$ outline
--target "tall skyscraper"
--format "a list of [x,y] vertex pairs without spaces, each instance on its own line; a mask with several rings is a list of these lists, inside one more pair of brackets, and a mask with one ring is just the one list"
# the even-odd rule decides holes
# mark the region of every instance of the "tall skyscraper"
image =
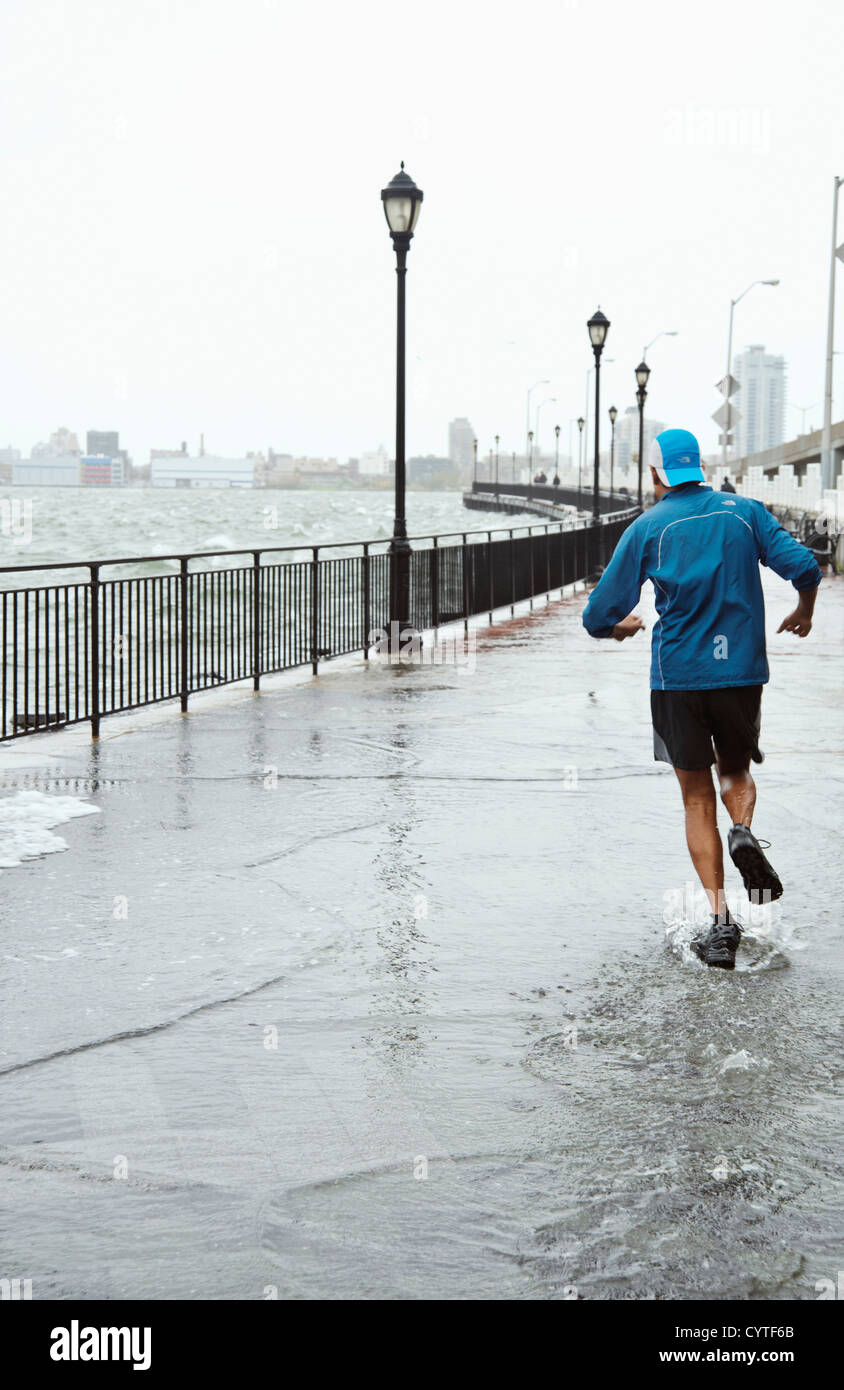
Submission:
[[96,455],[105,455],[115,457],[119,456],[119,433],[115,431],[109,431],[87,430],[86,451],[89,456]]
[[740,385],[734,399],[740,418],[735,429],[735,457],[743,457],[783,443],[787,384],[786,363],[784,357],[767,354],[763,345],[752,345],[734,358],[733,374]]
[[473,472],[473,450],[474,432],[469,420],[464,417],[459,417],[452,420],[449,424],[448,447],[448,457],[457,468],[462,482],[471,481]]
[[[615,481],[629,487],[631,477],[638,479],[638,465],[634,456],[638,455],[639,439],[639,415],[637,406],[628,406],[617,420],[615,440]],[[663,422],[652,419],[645,415],[643,426],[643,442],[644,446],[643,477],[646,486],[650,486],[650,477],[648,467],[650,445],[655,437],[667,427]],[[606,438],[602,455],[606,453],[608,467],[609,451],[609,439]],[[591,459],[588,467],[592,466]]]

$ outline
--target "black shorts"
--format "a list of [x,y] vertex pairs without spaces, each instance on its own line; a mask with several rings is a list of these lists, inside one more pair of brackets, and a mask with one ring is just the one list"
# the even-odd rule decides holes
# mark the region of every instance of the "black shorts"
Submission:
[[758,744],[761,725],[761,685],[699,690],[651,690],[651,705],[654,733],[654,757],[682,770],[699,770],[711,767],[716,758],[724,771],[735,773],[746,769],[750,761],[761,762],[763,757]]

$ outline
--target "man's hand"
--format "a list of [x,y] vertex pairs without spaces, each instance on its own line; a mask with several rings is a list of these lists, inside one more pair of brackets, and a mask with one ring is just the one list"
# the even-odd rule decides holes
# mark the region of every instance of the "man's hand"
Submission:
[[778,633],[785,631],[792,632],[802,638],[809,634],[812,628],[812,619],[817,593],[817,588],[801,591],[797,607],[785,618],[777,629]]
[[778,633],[785,631],[792,632],[801,637],[806,637],[812,629],[812,620],[799,605],[782,622],[777,630]]
[[612,636],[618,641],[622,641],[626,638],[634,636],[639,631],[644,630],[645,625],[642,619],[636,614],[631,614],[614,626]]

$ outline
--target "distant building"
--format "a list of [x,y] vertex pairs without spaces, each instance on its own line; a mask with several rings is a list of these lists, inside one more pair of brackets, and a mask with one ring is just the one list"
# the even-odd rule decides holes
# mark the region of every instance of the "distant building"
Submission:
[[784,357],[767,354],[763,345],[752,345],[734,358],[732,371],[740,386],[733,399],[739,418],[733,430],[735,456],[742,457],[774,447],[783,442],[786,398],[786,362]]
[[[627,485],[631,471],[638,476],[638,465],[636,457],[639,449],[639,412],[637,406],[630,406],[617,418],[615,438],[615,482]],[[650,419],[646,415],[643,424],[644,457],[643,468],[643,479],[648,483],[649,477],[647,470],[650,445],[657,435],[668,427],[662,422]],[[606,458],[608,467],[609,455],[607,451]]]
[[27,486],[80,486],[80,457],[76,455],[34,455],[29,459],[13,461],[12,470],[12,481],[14,485]]
[[155,459],[159,459],[179,457],[187,457],[187,443],[183,441],[179,449],[150,449],[150,463]]
[[229,459],[204,455],[193,459],[185,453],[168,454],[163,451],[152,450],[150,464],[150,484],[155,487],[184,488],[214,487],[221,488],[251,488],[254,484],[255,463],[252,458]]
[[439,485],[445,488],[460,486],[460,474],[456,464],[447,458],[429,455],[411,458],[407,461],[408,479],[409,483],[431,486]]
[[103,454],[112,457],[118,457],[120,453],[119,444],[119,431],[106,431],[88,430],[86,436],[86,454],[90,456]]
[[459,416],[451,421],[448,428],[448,453],[450,461],[456,466],[461,482],[471,481],[473,474],[474,451],[473,447],[475,435],[469,419]]
[[393,470],[393,462],[389,458],[383,444],[377,450],[363,453],[358,460],[358,472],[360,476],[370,476],[389,477]]
[[81,486],[122,486],[126,480],[124,461],[122,457],[103,454],[81,456],[79,462],[79,480]]
[[82,455],[76,434],[64,427],[60,427],[50,437],[46,443],[42,442],[32,446],[31,457],[36,458],[48,457],[53,458],[60,458],[72,455]]
[[12,482],[13,464],[21,459],[21,452],[9,445],[8,447],[0,449],[0,481],[7,482]]

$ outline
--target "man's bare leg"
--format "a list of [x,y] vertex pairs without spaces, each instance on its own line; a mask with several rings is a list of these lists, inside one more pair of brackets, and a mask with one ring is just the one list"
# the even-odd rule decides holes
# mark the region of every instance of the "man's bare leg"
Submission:
[[714,913],[721,914],[725,911],[723,849],[717,826],[717,804],[711,769],[687,770],[675,768],[684,803],[686,840],[694,866]]
[[746,767],[737,771],[724,769],[721,763],[716,760],[721,799],[731,818],[733,825],[740,824],[750,828],[756,800],[756,785],[749,769],[749,759]]
[[779,877],[765,856],[759,843],[750,831],[756,798],[755,782],[750,772],[749,765],[736,771],[716,761],[721,797],[733,823],[728,842],[731,857],[741,873],[745,887],[752,903],[756,904],[772,902],[781,896],[783,889]]

